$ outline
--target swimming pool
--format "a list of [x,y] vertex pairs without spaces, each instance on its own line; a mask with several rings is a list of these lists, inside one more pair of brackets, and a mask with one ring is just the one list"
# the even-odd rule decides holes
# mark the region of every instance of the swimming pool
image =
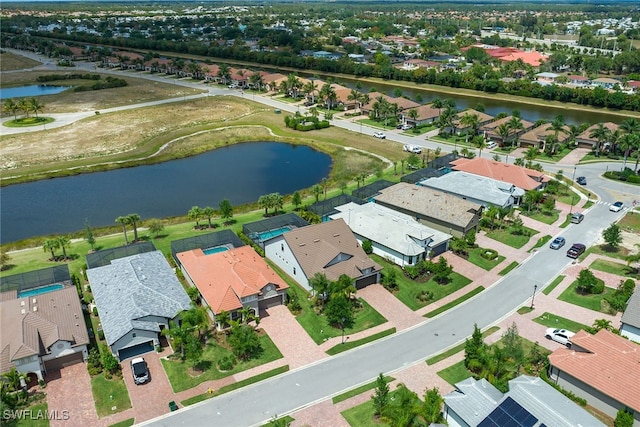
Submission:
[[285,233],[291,231],[291,227],[287,226],[282,227],[258,234],[259,241],[264,241],[280,235]]
[[207,249],[203,249],[203,253],[206,255],[209,255],[226,251],[229,249],[225,246],[218,246],[216,247],[209,248]]
[[30,289],[19,293],[18,296],[20,298],[24,298],[42,294],[57,290],[63,289],[64,285],[57,283],[59,284],[55,284],[49,285],[42,287]]

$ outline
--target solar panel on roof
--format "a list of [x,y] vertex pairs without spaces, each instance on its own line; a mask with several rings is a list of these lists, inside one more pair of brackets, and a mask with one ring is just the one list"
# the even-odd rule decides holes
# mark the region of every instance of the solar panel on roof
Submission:
[[508,397],[501,402],[499,406],[492,411],[477,427],[532,427],[537,423],[538,419],[530,413],[518,403],[510,397]]

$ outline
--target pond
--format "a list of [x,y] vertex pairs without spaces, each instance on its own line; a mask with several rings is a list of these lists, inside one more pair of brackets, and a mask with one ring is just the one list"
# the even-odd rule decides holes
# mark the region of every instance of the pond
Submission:
[[144,219],[185,215],[192,206],[218,208],[220,200],[229,199],[233,206],[257,201],[261,195],[277,192],[283,195],[315,185],[329,175],[332,163],[330,156],[308,147],[274,142],[253,142],[233,145],[188,158],[158,164],[59,178],[3,187],[0,208],[0,243],[5,243],[41,235],[68,233],[83,229],[86,218],[92,226],[113,225],[116,217],[136,212]]
[[70,86],[42,85],[29,85],[27,86],[13,87],[0,89],[0,99],[31,97],[57,94],[70,88]]

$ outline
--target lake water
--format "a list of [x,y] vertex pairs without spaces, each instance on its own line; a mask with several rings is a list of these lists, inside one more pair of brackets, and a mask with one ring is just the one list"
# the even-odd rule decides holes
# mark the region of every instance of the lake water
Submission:
[[56,94],[70,88],[70,86],[41,85],[40,85],[28,85],[30,86],[25,86],[6,88],[0,89],[0,99],[20,98],[25,97],[31,97]]
[[229,199],[233,206],[257,201],[261,195],[276,192],[284,195],[316,184],[329,175],[331,164],[331,157],[308,147],[272,142],[256,142],[232,145],[196,156],[158,164],[59,178],[9,186],[1,188],[0,221],[0,242],[5,243],[35,236],[66,233],[83,229],[86,218],[94,226],[113,225],[116,217],[136,212],[144,219],[185,215],[193,205],[218,208],[220,200]]

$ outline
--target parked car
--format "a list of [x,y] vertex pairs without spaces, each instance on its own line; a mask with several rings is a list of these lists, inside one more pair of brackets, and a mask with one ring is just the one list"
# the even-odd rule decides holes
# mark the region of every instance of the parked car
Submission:
[[238,88],[238,85],[236,84],[232,84],[228,85],[229,90],[230,89],[234,89]]
[[580,213],[573,213],[571,219],[571,223],[576,223],[576,224],[580,223],[584,219],[584,215]]
[[545,333],[545,337],[552,340],[567,346],[569,347],[571,343],[570,340],[574,335],[574,333],[564,329],[560,329],[548,328]]
[[564,237],[557,237],[551,242],[550,247],[551,249],[555,249],[555,250],[559,249],[563,246],[565,245],[566,241]]
[[404,131],[408,130],[413,128],[413,126],[409,124],[404,123],[406,124],[401,125],[400,129]]
[[576,182],[581,185],[587,185],[587,182],[586,177],[582,176],[581,176],[576,179]]
[[377,131],[373,133],[373,135],[375,138],[384,139],[386,138],[386,136],[383,132],[379,131]]
[[422,151],[422,147],[419,146],[409,145],[408,144],[403,146],[404,151],[405,151],[416,154],[421,154]]
[[494,141],[490,140],[487,142],[486,149],[492,149],[497,147],[499,145]]
[[571,248],[567,251],[567,256],[574,259],[578,258],[581,254],[585,252],[586,248],[587,247],[583,244],[579,243],[574,243]]
[[624,205],[623,206],[623,202],[619,201],[614,202],[609,208],[610,211],[613,212],[618,212],[622,210]]
[[312,101],[306,101],[304,104],[305,107],[309,107],[314,105],[315,103]]
[[134,380],[134,383],[138,385],[146,382],[150,379],[148,367],[146,362],[143,357],[139,357],[131,360],[131,367]]

